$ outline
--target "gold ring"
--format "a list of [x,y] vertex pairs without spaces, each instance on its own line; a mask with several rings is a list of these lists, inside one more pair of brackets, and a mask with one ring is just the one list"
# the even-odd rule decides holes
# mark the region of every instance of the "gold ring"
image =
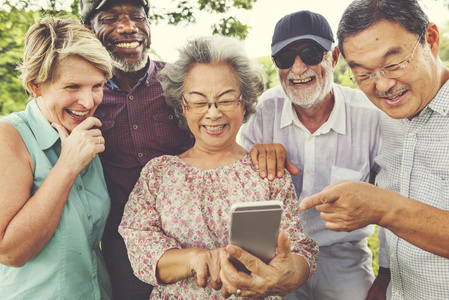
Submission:
[[241,291],[242,293],[241,289],[237,289],[236,294],[234,294],[238,297],[242,296],[241,295]]
[[99,138],[98,136],[98,143],[96,144],[101,144],[101,140],[102,141],[100,136]]

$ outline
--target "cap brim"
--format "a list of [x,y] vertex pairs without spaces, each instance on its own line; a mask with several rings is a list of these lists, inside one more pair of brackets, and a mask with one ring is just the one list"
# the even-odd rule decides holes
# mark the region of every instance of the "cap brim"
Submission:
[[283,41],[276,44],[271,47],[272,56],[276,54],[285,47],[289,45],[294,42],[304,40],[311,40],[317,43],[327,51],[331,50],[332,45],[333,41],[331,40],[314,35],[304,35],[302,36],[294,37]]

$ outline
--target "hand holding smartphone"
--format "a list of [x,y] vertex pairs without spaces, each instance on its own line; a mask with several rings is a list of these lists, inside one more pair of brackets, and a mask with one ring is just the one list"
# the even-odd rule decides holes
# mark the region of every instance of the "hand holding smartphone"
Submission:
[[[282,208],[282,201],[271,201],[245,202],[235,204],[231,206],[230,232],[229,237],[229,244],[233,244],[238,246],[267,263],[275,256],[276,252],[277,238],[280,227],[283,209]],[[238,270],[249,272],[240,262],[231,256],[228,256],[230,260]]]

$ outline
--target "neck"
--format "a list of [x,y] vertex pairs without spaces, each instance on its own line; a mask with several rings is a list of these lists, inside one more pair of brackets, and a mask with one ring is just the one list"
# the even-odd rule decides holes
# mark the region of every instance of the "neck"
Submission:
[[139,80],[143,77],[147,70],[147,67],[135,72],[125,72],[121,70],[114,68],[113,71],[113,80],[116,85],[122,90],[128,92],[137,84]]
[[335,104],[334,97],[332,90],[323,100],[316,105],[308,109],[305,109],[297,105],[294,105],[295,110],[300,121],[312,134],[317,130],[326,122],[329,117]]
[[204,170],[213,169],[229,165],[243,158],[247,151],[242,147],[239,144],[235,143],[231,146],[225,149],[215,150],[206,149],[201,147],[196,143],[193,147],[188,150],[180,155],[179,156],[180,158],[191,165]]

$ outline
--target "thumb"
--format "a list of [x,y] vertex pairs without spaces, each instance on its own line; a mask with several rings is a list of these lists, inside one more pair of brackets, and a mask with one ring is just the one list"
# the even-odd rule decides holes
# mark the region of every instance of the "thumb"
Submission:
[[284,258],[288,257],[289,254],[290,256],[290,247],[291,243],[284,230],[281,230],[278,235],[277,244],[277,254],[276,256],[280,258]]
[[62,142],[69,136],[69,134],[65,127],[58,123],[53,122],[51,125],[51,126],[57,130]]

